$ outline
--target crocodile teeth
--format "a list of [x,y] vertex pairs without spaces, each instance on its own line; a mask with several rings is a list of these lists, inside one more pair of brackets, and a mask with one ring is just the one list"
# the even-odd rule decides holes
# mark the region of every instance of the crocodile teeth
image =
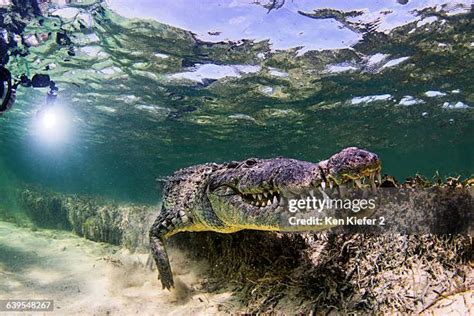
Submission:
[[381,173],[379,172],[377,173],[377,177],[379,184],[379,186],[382,182]]
[[354,181],[358,188],[362,189],[362,184],[360,179],[354,179]]
[[321,182],[321,186],[324,191],[326,188],[326,184],[323,180],[323,182]]
[[258,199],[261,200],[262,200],[263,196],[262,198],[262,194],[258,194]]
[[315,193],[314,190],[310,190],[309,193],[310,196],[314,198],[315,197]]
[[329,186],[332,191],[333,188],[333,182],[329,180]]
[[256,194],[252,194],[252,197],[256,200],[257,199],[257,195]]
[[263,195],[265,198],[268,197],[268,193],[266,192],[264,192]]
[[278,202],[278,197],[275,195],[273,198],[273,203],[277,204]]
[[269,198],[266,205],[268,206],[272,204],[272,202]]

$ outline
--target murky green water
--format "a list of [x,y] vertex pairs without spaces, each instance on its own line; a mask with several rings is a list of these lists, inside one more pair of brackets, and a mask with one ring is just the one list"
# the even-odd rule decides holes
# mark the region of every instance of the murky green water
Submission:
[[[24,73],[48,73],[60,88],[56,104],[65,114],[64,122],[47,131],[37,126],[38,111],[45,102],[46,89],[19,88],[16,106],[0,118],[0,186],[11,188],[20,183],[32,183],[65,192],[84,193],[131,201],[152,202],[159,198],[154,179],[164,176],[181,167],[204,162],[237,160],[252,156],[261,157],[285,156],[318,162],[346,146],[360,146],[380,154],[385,172],[401,178],[418,173],[428,176],[436,174],[470,176],[474,169],[474,94],[472,82],[474,37],[470,2],[412,1],[405,5],[389,0],[370,5],[361,1],[351,3],[295,1],[265,8],[250,1],[210,1],[199,4],[195,1],[144,1],[133,4],[129,1],[110,1],[109,6],[120,14],[141,15],[155,20],[122,18],[105,4],[73,5],[65,9],[43,8],[46,17],[29,19],[23,35],[49,34],[27,49],[29,55],[11,59],[7,66],[15,76]],[[60,45],[55,41],[58,32],[67,34],[72,44]],[[339,10],[322,17],[320,9],[329,7]],[[340,12],[360,9],[360,15],[345,16]]]

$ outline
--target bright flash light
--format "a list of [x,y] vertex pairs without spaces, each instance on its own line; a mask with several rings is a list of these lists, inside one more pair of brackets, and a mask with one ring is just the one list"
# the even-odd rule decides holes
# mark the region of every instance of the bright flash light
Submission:
[[55,128],[58,124],[58,120],[57,113],[51,109],[49,109],[42,115],[41,120],[41,125],[44,130],[50,130]]
[[46,107],[42,109],[37,113],[35,121],[35,135],[44,143],[52,145],[56,145],[62,143],[66,141],[69,135],[70,130],[71,118],[68,112],[63,106],[55,106]]

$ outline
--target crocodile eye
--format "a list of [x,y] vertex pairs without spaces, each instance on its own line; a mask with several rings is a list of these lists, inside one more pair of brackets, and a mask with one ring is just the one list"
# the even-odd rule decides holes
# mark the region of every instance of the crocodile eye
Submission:
[[248,166],[252,166],[256,164],[257,163],[256,159],[247,159],[245,162],[246,165]]

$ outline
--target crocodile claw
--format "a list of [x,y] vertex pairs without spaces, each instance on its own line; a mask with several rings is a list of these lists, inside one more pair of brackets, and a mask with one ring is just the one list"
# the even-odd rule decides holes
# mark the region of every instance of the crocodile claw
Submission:
[[171,271],[171,269],[167,269],[169,270],[165,272],[163,270],[159,269],[160,270],[159,277],[160,281],[161,279],[162,289],[172,290],[171,289],[173,286],[174,288],[174,282],[173,277]]

